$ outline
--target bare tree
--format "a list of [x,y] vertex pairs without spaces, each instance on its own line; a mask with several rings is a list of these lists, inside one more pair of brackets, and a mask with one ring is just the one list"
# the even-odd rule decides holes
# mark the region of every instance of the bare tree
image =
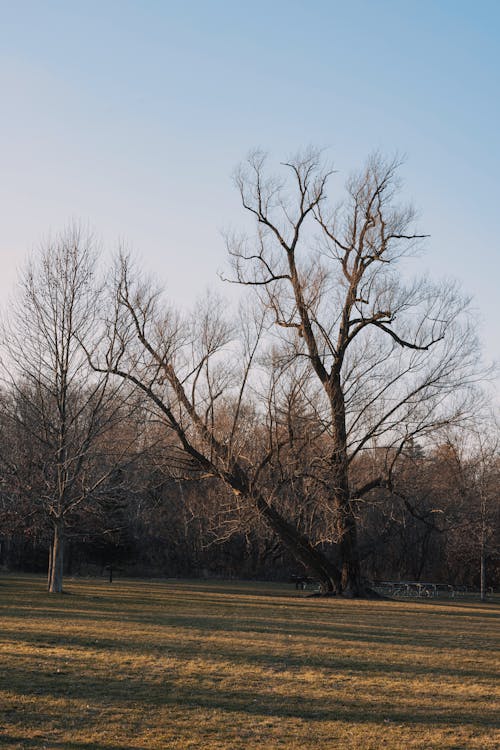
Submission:
[[[368,160],[365,170],[349,179],[344,202],[329,206],[326,193],[333,171],[323,166],[320,153],[312,150],[284,163],[285,178],[267,176],[265,155],[256,151],[235,175],[243,206],[256,223],[255,237],[229,236],[228,247],[234,274],[232,281],[253,288],[281,334],[281,362],[299,362],[309,376],[310,388],[319,385],[324,404],[320,412],[329,446],[328,455],[319,455],[329,476],[329,501],[336,518],[335,540],[340,552],[341,576],[332,576],[327,587],[356,597],[363,593],[357,535],[357,518],[362,498],[379,486],[391,487],[393,468],[407,441],[467,415],[471,405],[468,388],[478,376],[478,349],[473,325],[467,315],[467,304],[453,284],[433,284],[427,279],[406,282],[400,261],[414,252],[423,236],[415,230],[413,209],[396,204],[398,161],[386,162],[377,155]],[[374,448],[387,452],[383,472],[376,472],[361,488],[350,485],[350,467],[360,454]]]
[[[98,453],[107,432],[119,419],[122,402],[118,395],[116,385],[111,390],[108,375],[98,375],[90,369],[81,342],[91,349],[99,319],[99,293],[95,281],[96,252],[93,238],[76,226],[54,240],[46,243],[27,265],[20,278],[18,292],[3,327],[2,377],[9,396],[7,416],[19,439],[19,449],[11,471],[19,497],[31,497],[34,507],[41,510],[52,526],[52,541],[49,558],[48,585],[50,593],[61,593],[63,581],[64,542],[68,517],[94,495],[109,475],[110,461],[103,462]],[[115,444],[115,453],[121,448]]]

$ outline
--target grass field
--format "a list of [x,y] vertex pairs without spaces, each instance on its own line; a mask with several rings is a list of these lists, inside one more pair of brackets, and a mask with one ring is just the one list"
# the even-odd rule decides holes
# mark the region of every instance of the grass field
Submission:
[[0,746],[9,748],[90,749],[134,750],[156,748],[211,750],[334,748],[354,750],[461,749],[487,750],[500,747],[500,693],[498,685],[500,625],[498,604],[466,602],[349,601],[303,597],[288,586],[262,584],[193,582],[67,581],[67,595],[48,597],[42,578],[8,577],[0,578]]

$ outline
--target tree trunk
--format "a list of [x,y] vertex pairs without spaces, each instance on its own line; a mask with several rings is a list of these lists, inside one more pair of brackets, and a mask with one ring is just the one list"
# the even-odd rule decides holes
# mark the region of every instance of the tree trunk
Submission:
[[341,579],[342,589],[342,593],[347,596],[354,597],[363,596],[365,592],[361,579],[361,574],[358,545],[356,522],[349,502],[346,510],[343,515],[343,527],[341,531],[340,549],[342,564],[342,575]]
[[48,590],[50,589],[50,585],[52,574],[53,552],[53,544],[52,542],[49,546],[48,557],[48,565],[47,582],[47,586]]
[[63,525],[61,521],[54,522],[54,532],[52,546],[49,555],[49,582],[48,589],[49,593],[54,593],[61,594],[63,589],[63,566],[64,544],[64,536]]
[[352,597],[362,596],[364,592],[362,584],[357,534],[357,525],[350,498],[347,451],[346,447],[347,441],[344,398],[341,385],[340,372],[335,372],[329,385],[329,394],[331,406],[334,448],[331,457],[331,479],[333,490],[333,501],[337,514],[337,528],[341,561],[341,590],[344,595]]
[[486,601],[486,556],[485,547],[484,543],[481,544],[480,567],[480,599],[482,602]]

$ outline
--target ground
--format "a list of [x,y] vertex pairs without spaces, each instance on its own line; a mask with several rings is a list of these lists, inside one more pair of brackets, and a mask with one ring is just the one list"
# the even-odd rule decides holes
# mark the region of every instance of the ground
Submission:
[[5,576],[0,582],[0,746],[10,748],[141,750],[249,750],[328,750],[338,748],[345,750],[488,750],[500,747],[499,604],[468,601],[357,601],[310,598],[286,585],[171,581],[167,582],[68,580],[64,596],[47,595],[42,578]]

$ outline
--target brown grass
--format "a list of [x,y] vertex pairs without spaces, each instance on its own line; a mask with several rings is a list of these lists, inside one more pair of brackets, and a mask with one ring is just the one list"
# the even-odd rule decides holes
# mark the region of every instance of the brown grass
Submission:
[[47,596],[41,578],[7,577],[0,580],[0,746],[14,748],[142,750],[152,748],[187,750],[268,750],[309,748],[324,750],[491,749],[500,747],[498,670],[499,664],[499,605],[494,603],[450,602],[343,601],[305,598],[286,585],[118,581],[110,585],[100,581],[68,581],[66,596]]

